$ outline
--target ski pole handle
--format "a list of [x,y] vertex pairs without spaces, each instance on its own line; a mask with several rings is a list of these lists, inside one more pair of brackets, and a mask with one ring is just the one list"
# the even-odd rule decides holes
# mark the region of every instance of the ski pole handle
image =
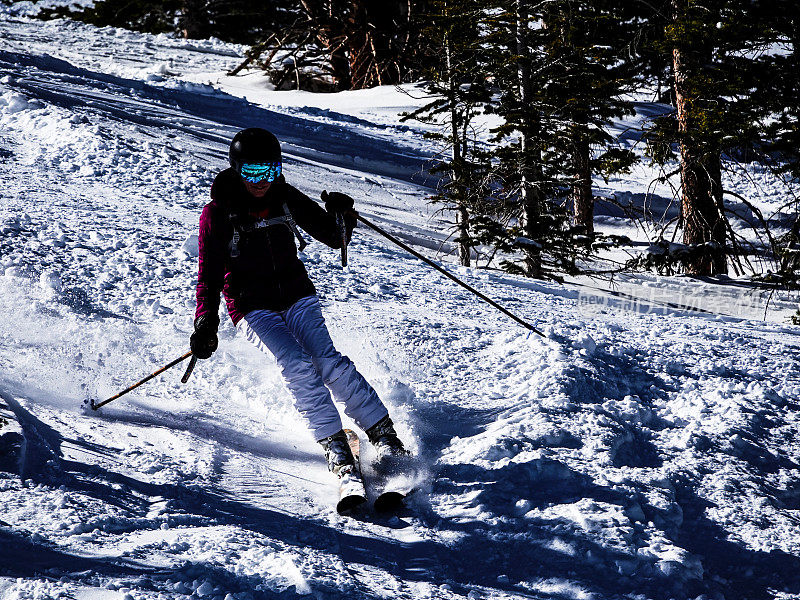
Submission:
[[115,395],[99,403],[95,403],[93,399],[90,402],[90,407],[95,410],[117,399],[152,379],[167,370],[173,367],[192,355],[191,351],[169,363],[138,382]]

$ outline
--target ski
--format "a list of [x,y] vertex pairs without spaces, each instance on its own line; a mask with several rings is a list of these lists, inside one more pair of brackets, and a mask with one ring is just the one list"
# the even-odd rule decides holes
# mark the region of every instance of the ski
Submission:
[[[399,511],[405,508],[405,499],[416,490],[414,484],[416,471],[411,456],[384,456],[369,468],[370,497],[373,501],[373,507],[376,512],[385,514]],[[344,432],[354,459],[354,467],[346,467],[340,477],[339,500],[337,504],[337,513],[346,514],[368,501],[364,475],[361,467],[360,442],[356,432],[346,428]]]
[[340,487],[339,500],[336,507],[339,514],[342,514],[352,510],[367,501],[365,486],[363,477],[360,466],[359,440],[356,434],[352,430],[344,429],[347,439],[355,460],[354,466],[340,476]]
[[413,465],[413,461],[410,456],[385,457],[375,465],[376,481],[375,487],[377,491],[377,495],[374,501],[373,506],[376,512],[387,513],[395,512],[405,508],[405,499],[415,491],[414,482],[416,475],[416,470]]
[[395,512],[404,508],[407,494],[403,492],[395,490],[386,490],[379,495],[375,500],[373,505],[376,512],[384,513]]

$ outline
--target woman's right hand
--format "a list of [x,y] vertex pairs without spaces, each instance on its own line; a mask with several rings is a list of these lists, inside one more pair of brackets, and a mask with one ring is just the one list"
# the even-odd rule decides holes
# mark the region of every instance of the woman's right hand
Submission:
[[217,330],[219,325],[219,319],[214,315],[212,316],[207,313],[197,317],[194,324],[195,330],[190,339],[190,348],[193,355],[199,359],[209,359],[218,346]]

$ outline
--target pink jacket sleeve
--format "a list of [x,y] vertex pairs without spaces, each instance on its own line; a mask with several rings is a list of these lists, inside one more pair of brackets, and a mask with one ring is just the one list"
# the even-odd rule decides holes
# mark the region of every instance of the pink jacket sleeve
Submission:
[[210,313],[216,316],[219,310],[220,294],[224,286],[226,246],[221,234],[222,227],[219,218],[219,212],[212,203],[204,207],[200,219],[198,242],[199,254],[198,279],[196,289],[196,298],[197,304],[195,318],[203,314]]

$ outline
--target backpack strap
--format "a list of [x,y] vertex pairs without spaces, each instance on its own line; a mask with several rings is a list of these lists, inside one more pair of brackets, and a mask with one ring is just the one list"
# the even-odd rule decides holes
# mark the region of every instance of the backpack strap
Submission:
[[254,222],[247,224],[242,224],[236,219],[231,216],[230,221],[233,228],[233,235],[229,247],[231,258],[237,258],[239,254],[238,246],[242,233],[246,233],[276,225],[286,225],[292,232],[298,241],[299,247],[299,251],[303,251],[307,244],[293,218],[285,201],[283,204],[284,215],[268,219],[260,219]]
[[307,245],[307,243],[300,233],[299,229],[291,214],[286,202],[284,202],[283,207],[286,219],[287,226],[291,229],[298,241],[299,247],[299,251],[302,252]]
[[231,241],[229,245],[230,258],[238,258],[240,254],[238,247],[238,245],[240,238],[240,233],[238,228],[234,224],[233,229],[233,233]]

